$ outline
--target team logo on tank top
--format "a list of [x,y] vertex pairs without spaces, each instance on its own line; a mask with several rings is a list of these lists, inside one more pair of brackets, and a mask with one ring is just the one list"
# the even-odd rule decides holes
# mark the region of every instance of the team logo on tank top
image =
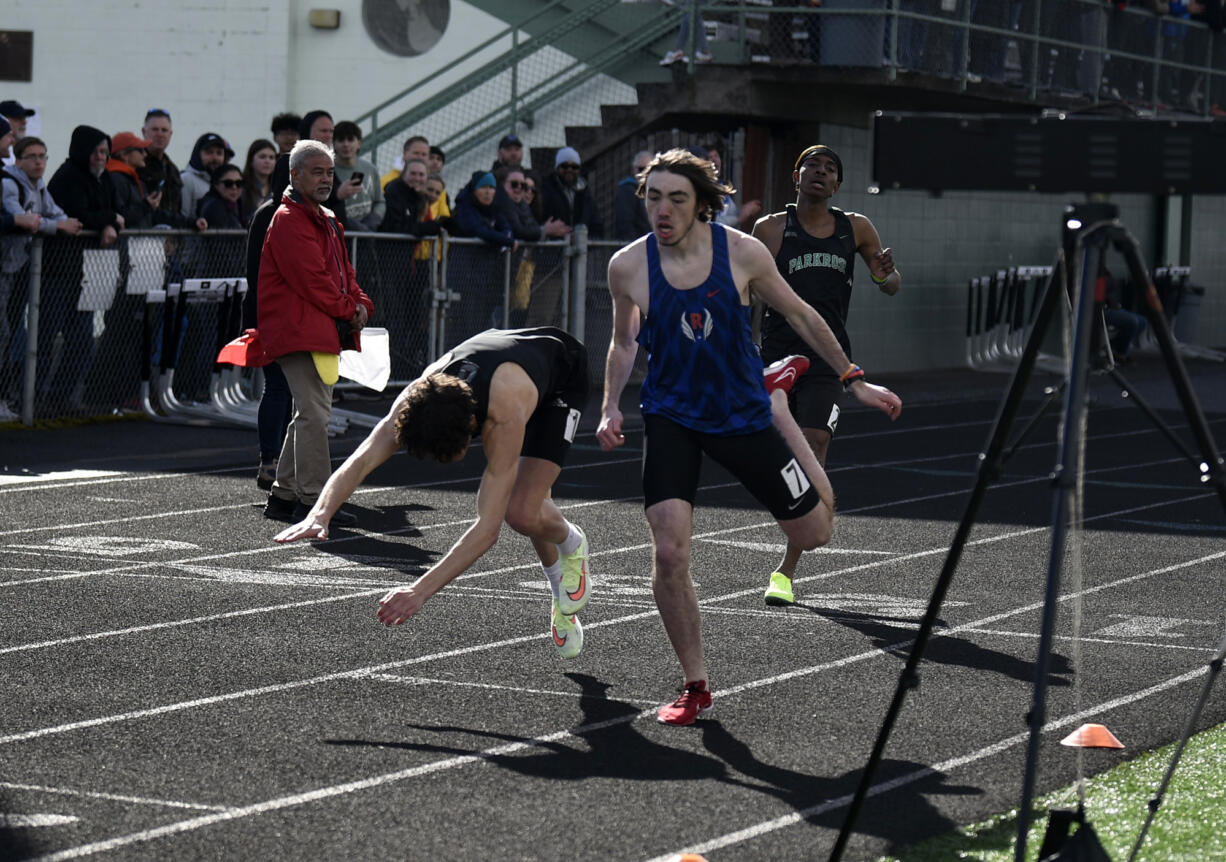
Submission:
[[704,307],[700,312],[684,311],[681,316],[681,329],[683,334],[689,341],[694,342],[706,340],[710,335],[714,327],[714,323],[711,313]]

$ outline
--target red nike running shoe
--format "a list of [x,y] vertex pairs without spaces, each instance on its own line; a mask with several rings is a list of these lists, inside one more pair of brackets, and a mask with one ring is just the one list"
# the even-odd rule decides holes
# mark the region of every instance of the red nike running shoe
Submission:
[[764,369],[764,381],[768,394],[778,390],[789,392],[800,376],[804,374],[810,366],[810,361],[807,357],[800,355],[791,355],[773,363]]
[[706,680],[687,683],[680,697],[658,711],[658,719],[659,723],[681,726],[693,725],[697,717],[710,711],[713,707],[713,695]]

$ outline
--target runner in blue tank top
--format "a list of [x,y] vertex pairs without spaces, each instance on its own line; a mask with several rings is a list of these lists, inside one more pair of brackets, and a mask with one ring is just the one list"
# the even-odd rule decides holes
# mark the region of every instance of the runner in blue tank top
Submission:
[[[890,248],[883,248],[877,231],[867,216],[830,207],[830,200],[842,185],[843,162],[832,148],[819,144],[805,148],[796,159],[793,176],[797,192],[796,204],[758,220],[752,234],[764,243],[774,258],[779,272],[798,295],[822,315],[850,357],[853,351],[846,330],[856,253],[863,259],[874,285],[891,297],[901,288],[901,275],[896,269]],[[780,315],[767,310],[762,317],[762,355],[767,362],[798,352],[815,360],[788,393],[788,406],[819,462],[825,468],[829,444],[837,427],[843,388],[838,378],[840,372],[809,353],[803,342]],[[792,581],[802,550],[789,544],[776,571],[771,573],[764,598],[768,605],[794,604]]]
[[[749,290],[779,311],[810,348],[833,367],[840,367],[851,392],[862,402],[896,417],[902,408],[897,395],[864,381],[863,371],[851,365],[833,333],[814,309],[799,299],[779,275],[769,252],[759,241],[739,231],[711,224],[730,188],[719,183],[713,164],[682,149],[657,155],[639,178],[653,232],[615,253],[609,265],[609,285],[614,307],[613,334],[607,358],[603,410],[597,438],[607,452],[624,443],[619,402],[641,342],[648,351],[648,375],[641,390],[645,432],[643,467],[644,504],[653,539],[653,593],[666,630],[686,677],[682,696],[658,712],[661,723],[689,724],[713,705],[702,647],[699,609],[689,570],[692,514],[702,456],[707,454],[731,472],[774,516],[790,542],[808,550],[826,543],[832,532],[834,497],[829,481],[787,409],[784,389],[766,390],[762,365],[750,339]],[[787,361],[770,371],[772,380],[795,379],[798,366]]]

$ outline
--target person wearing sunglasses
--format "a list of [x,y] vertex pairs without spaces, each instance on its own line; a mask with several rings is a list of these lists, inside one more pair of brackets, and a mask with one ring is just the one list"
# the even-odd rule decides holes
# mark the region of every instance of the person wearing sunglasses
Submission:
[[570,227],[556,218],[550,219],[544,224],[539,223],[534,214],[525,194],[527,183],[522,167],[502,167],[495,173],[501,193],[496,196],[495,205],[506,219],[516,239],[532,242],[566,236],[570,233]]
[[236,164],[228,163],[220,166],[213,171],[211,176],[210,189],[201,201],[200,208],[201,215],[206,219],[210,228],[245,230],[249,223],[249,213],[245,212],[242,206],[243,181],[241,169]]

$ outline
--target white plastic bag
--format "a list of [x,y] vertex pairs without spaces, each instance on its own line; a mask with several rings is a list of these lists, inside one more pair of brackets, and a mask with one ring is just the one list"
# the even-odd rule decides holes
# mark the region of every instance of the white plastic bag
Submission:
[[339,375],[376,391],[384,391],[390,377],[390,341],[387,329],[376,327],[365,327],[360,334],[362,351],[344,350],[340,353],[339,364]]

